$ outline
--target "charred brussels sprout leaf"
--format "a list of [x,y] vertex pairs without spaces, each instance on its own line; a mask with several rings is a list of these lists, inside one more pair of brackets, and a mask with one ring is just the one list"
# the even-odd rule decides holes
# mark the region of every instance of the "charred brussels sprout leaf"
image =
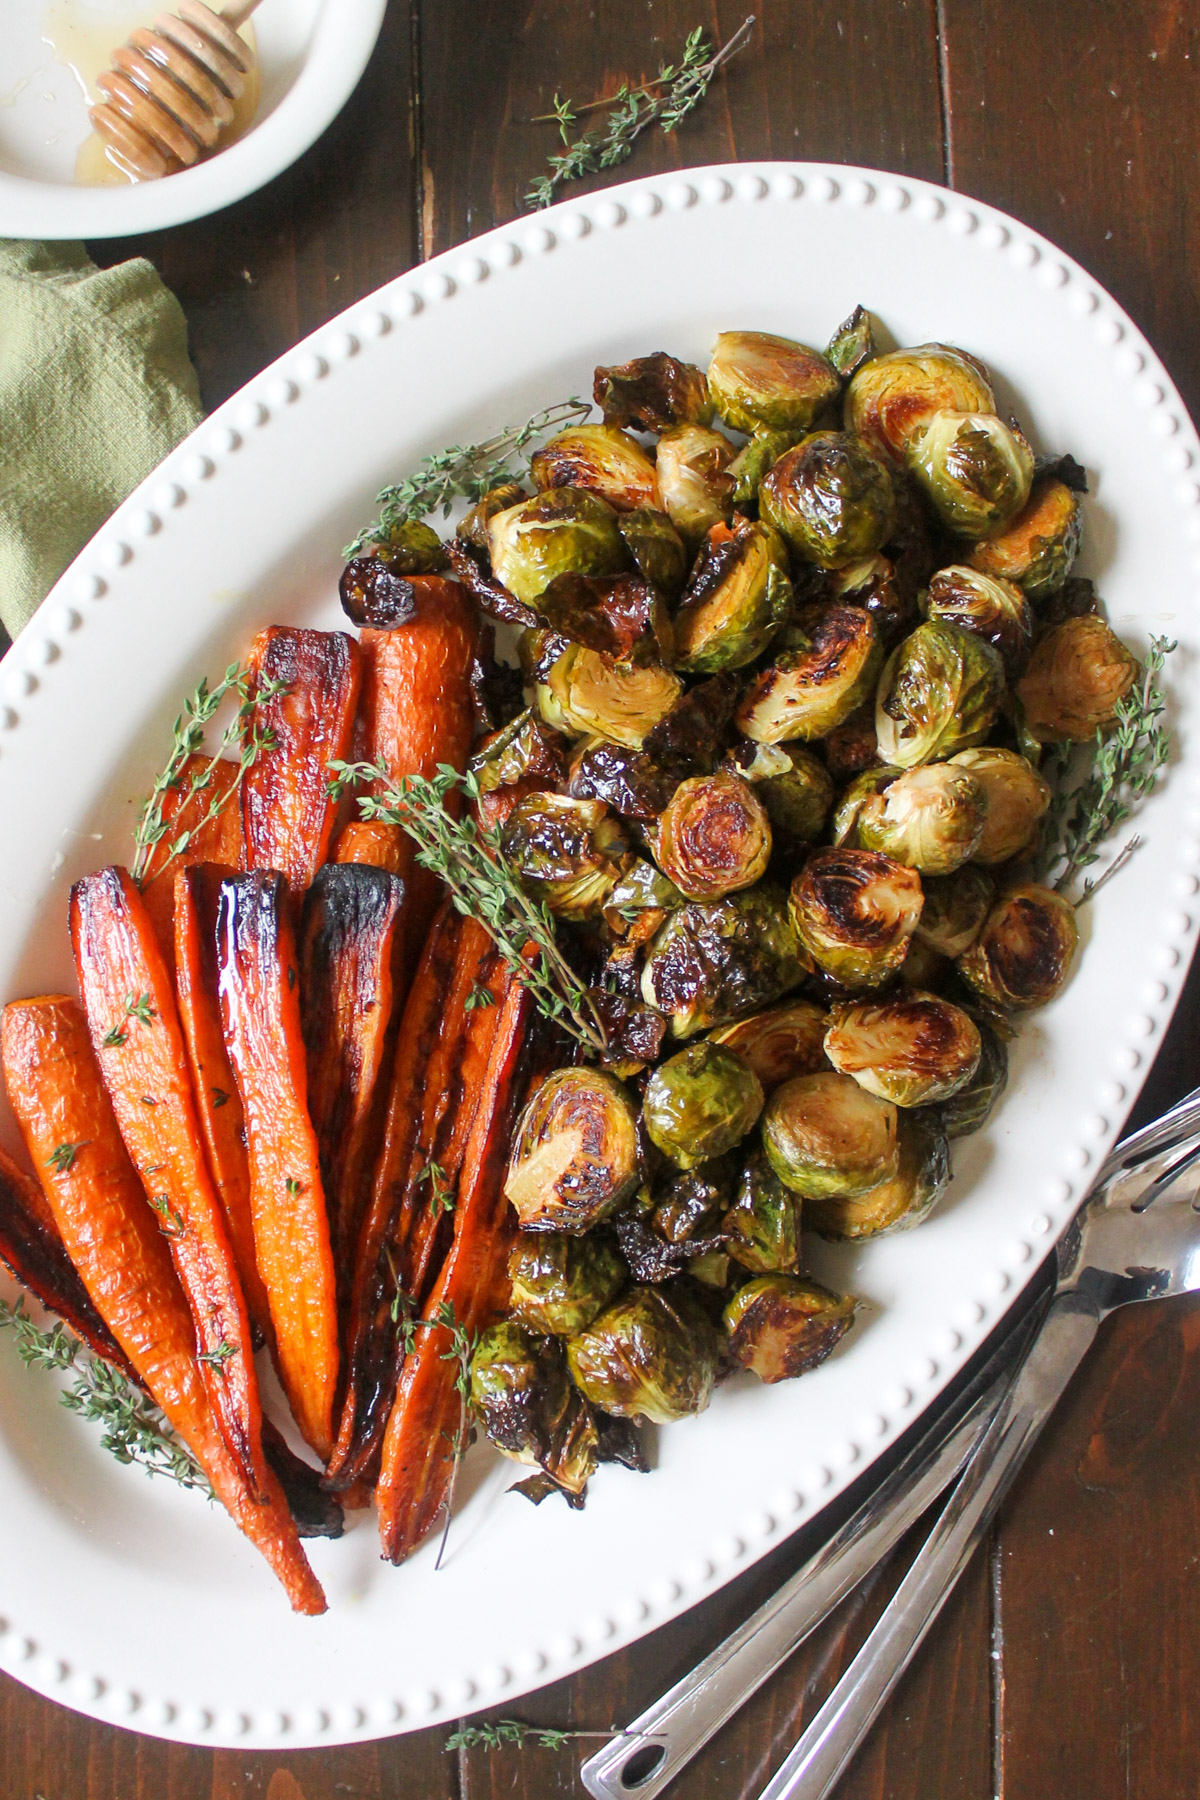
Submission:
[[800,1202],[798,1196],[779,1180],[762,1153],[756,1151],[748,1160],[737,1188],[735,1201],[722,1222],[728,1254],[740,1266],[757,1274],[794,1269],[797,1265],[800,1240]]
[[821,749],[826,765],[835,784],[840,784],[865,771],[879,762],[875,723],[874,693],[840,725],[836,727],[822,740]]
[[737,724],[746,737],[769,744],[798,738],[809,741],[821,738],[848,719],[873,689],[881,667],[882,650],[870,615],[856,607],[833,605],[801,620],[806,647],[787,651],[752,680],[737,711]]
[[752,784],[766,808],[773,834],[786,845],[800,845],[817,841],[825,827],[834,798],[833,782],[825,765],[814,752],[795,745],[781,746],[744,739],[725,758],[724,766]]
[[732,428],[752,434],[762,430],[806,431],[839,390],[838,374],[823,354],[798,342],[773,334],[745,331],[725,331],[718,336],[708,371],[708,387],[720,415]]
[[522,1232],[509,1256],[508,1272],[511,1284],[510,1314],[516,1323],[535,1333],[567,1338],[585,1329],[617,1295],[625,1283],[625,1271],[614,1245],[602,1234],[593,1233],[580,1237]]
[[842,1297],[810,1280],[783,1273],[762,1275],[742,1286],[725,1308],[723,1319],[733,1358],[768,1383],[794,1378],[812,1370],[827,1358],[852,1324],[856,1303],[852,1297]]
[[609,909],[638,913],[648,910],[664,912],[674,910],[686,904],[686,897],[665,874],[648,861],[638,858],[624,873],[609,896]]
[[1070,573],[1078,552],[1082,527],[1082,505],[1079,494],[1054,476],[1035,477],[1029,501],[1002,533],[974,546],[970,554],[971,563],[978,571],[1013,582],[1032,600],[1040,603],[1061,590]]
[[843,380],[848,380],[862,364],[873,359],[877,352],[872,315],[860,305],[837,328],[826,347],[825,355]]
[[340,579],[339,592],[342,609],[354,624],[375,629],[390,630],[409,622],[417,615],[415,592],[407,572],[393,566],[391,558],[381,553],[354,558],[347,564]]
[[801,1074],[813,1073],[825,1066],[824,1037],[829,1020],[823,1010],[808,1000],[796,999],[719,1028],[711,1034],[711,1040],[738,1055],[756,1074],[765,1093],[769,1093],[785,1081]]
[[468,766],[483,794],[528,778],[537,778],[549,789],[561,781],[566,771],[565,745],[563,739],[548,727],[528,709],[483,741]]
[[990,412],[943,411],[935,414],[906,450],[906,463],[947,532],[970,539],[988,537],[1004,529],[1024,507],[1029,496],[1034,466],[1032,451],[1023,436]]
[[764,477],[781,455],[796,442],[796,433],[787,431],[764,431],[750,438],[737,454],[729,469],[734,485],[733,497],[735,506],[743,510],[749,510],[757,506],[759,488]]
[[742,1059],[711,1041],[688,1046],[653,1070],[643,1098],[643,1119],[650,1139],[677,1167],[687,1170],[732,1148],[753,1128],[763,1107],[763,1091],[756,1075]]
[[682,781],[659,819],[652,840],[655,857],[663,872],[688,899],[714,899],[751,886],[765,874],[773,840],[767,810],[750,784],[730,772],[715,773]]
[[731,517],[735,482],[729,468],[734,458],[734,446],[720,433],[699,425],[684,424],[672,428],[660,437],[657,448],[657,474],[660,499],[674,526],[688,545],[694,546],[714,524]]
[[575,919],[596,915],[607,901],[615,883],[629,862],[628,848],[618,822],[608,817],[603,803],[538,791],[521,798],[506,819],[501,838],[502,853],[524,883],[547,902],[552,912]]
[[750,1013],[780,998],[800,981],[806,965],[781,892],[766,882],[713,903],[692,902],[671,914],[651,943],[642,975],[642,991],[645,1002],[670,1017],[673,1036],[686,1037]]
[[977,635],[998,651],[1009,680],[1017,679],[1027,664],[1033,640],[1033,615],[1023,592],[1008,580],[959,565],[952,565],[936,573],[930,582],[925,603],[926,617]]
[[1035,648],[1026,673],[1016,688],[1028,729],[1038,741],[1086,741],[1114,722],[1116,707],[1130,691],[1138,674],[1138,661],[1102,619],[1093,614],[1065,620],[1047,632]]
[[[937,763],[900,772],[870,771],[853,785],[864,790],[856,799],[853,829],[840,842],[883,853],[925,875],[946,875],[971,858],[979,847],[988,814],[988,793],[969,771],[950,763]],[[839,807],[839,822],[848,804]]]
[[584,490],[597,494],[619,511],[659,506],[655,464],[637,441],[612,425],[583,425],[566,430],[548,441],[531,458],[531,471],[539,491],[570,489]]
[[618,527],[629,554],[641,576],[659,590],[668,601],[675,601],[682,590],[688,571],[688,555],[682,539],[666,513],[652,508],[637,508],[618,514]]
[[732,528],[722,523],[711,528],[674,622],[677,667],[692,673],[711,674],[725,668],[742,668],[765,649],[790,612],[792,592],[785,548],[776,533],[763,523],[740,520]]
[[944,1129],[936,1111],[917,1110],[900,1115],[898,1134],[899,1155],[896,1173],[863,1195],[819,1199],[805,1205],[805,1220],[820,1234],[829,1238],[857,1240],[911,1228],[925,1221],[950,1181],[949,1147]]
[[634,1192],[639,1176],[637,1109],[625,1087],[609,1074],[586,1068],[566,1068],[551,1073],[535,1093],[518,1122],[505,1190],[525,1230],[583,1233],[616,1210]]
[[655,1284],[671,1281],[697,1260],[714,1252],[723,1252],[723,1239],[719,1237],[692,1237],[678,1241],[668,1241],[642,1213],[630,1210],[619,1215],[613,1223],[622,1258],[635,1282]]
[[571,572],[554,577],[539,599],[538,610],[553,631],[612,660],[625,665],[670,664],[674,658],[674,635],[669,614],[659,591],[639,576],[590,577]]
[[[660,1054],[667,1027],[667,1021],[653,1009],[605,988],[592,988],[588,991],[593,1010],[604,1026],[609,1045],[602,1059],[603,1065],[619,1075],[635,1075],[646,1064],[655,1060]],[[632,934],[633,942],[642,941]]]
[[907,768],[949,756],[982,740],[996,719],[1005,693],[1003,665],[997,652],[983,640],[956,627],[931,621],[920,626],[893,651],[880,678],[876,700],[876,733],[880,757],[886,764]]
[[538,626],[539,616],[533,607],[520,600],[496,579],[490,571],[486,549],[479,550],[464,538],[457,536],[447,544],[447,554],[454,574],[470,593],[483,613],[489,618],[528,629]]
[[786,1081],[767,1100],[762,1119],[763,1145],[772,1168],[785,1185],[806,1199],[860,1195],[892,1177],[898,1168],[897,1106],[870,1093],[850,1077],[834,1072],[820,1072]]
[[619,574],[627,565],[627,553],[613,508],[597,494],[573,488],[551,489],[492,516],[487,523],[488,549],[495,578],[519,601],[529,606],[537,601],[556,575],[568,572],[597,576]]
[[974,943],[992,906],[995,895],[994,882],[984,869],[969,864],[945,877],[933,877],[923,880],[924,901],[916,931],[916,939],[941,955],[952,959],[958,957]]
[[863,608],[872,618],[882,644],[890,649],[919,622],[915,591],[900,580],[895,564],[886,556],[877,553],[825,573],[829,599]]
[[921,913],[923,897],[919,874],[881,853],[837,847],[815,851],[791,886],[790,915],[800,942],[821,967],[845,987],[877,986],[902,964]]
[[784,537],[795,554],[804,561],[832,569],[873,554],[887,541],[895,521],[895,500],[890,476],[883,462],[860,441],[842,433],[824,430],[811,433],[776,461],[763,480],[759,493],[761,516]]
[[680,424],[711,425],[714,410],[704,371],[661,351],[620,365],[595,368],[593,395],[596,405],[601,408],[605,424],[658,433]]
[[845,426],[885,456],[902,462],[910,444],[936,412],[944,410],[972,413],[991,413],[996,405],[993,391],[979,365],[959,351],[944,345],[930,344],[880,355],[858,369],[851,381],[845,398]]
[[725,671],[685,691],[647,738],[646,747],[655,757],[684,757],[708,772],[719,758],[738,698],[738,682],[731,672]]
[[701,1411],[709,1404],[720,1362],[720,1338],[700,1305],[675,1282],[666,1292],[654,1287],[636,1287],[568,1343],[567,1357],[575,1384],[590,1403],[618,1417],[640,1417],[665,1424]]
[[865,1090],[902,1107],[919,1107],[947,1099],[973,1077],[981,1056],[980,1034],[973,1019],[960,1008],[931,994],[915,991],[876,1001],[852,1001],[835,1007],[824,1048],[835,1070],[852,1076]]
[[489,1327],[481,1336],[472,1357],[470,1376],[471,1409],[493,1446],[514,1460],[541,1468],[557,1488],[578,1497],[597,1464],[598,1433],[588,1404],[571,1384],[562,1347],[554,1338],[536,1338],[508,1320]]
[[1022,754],[1001,748],[984,746],[957,753],[950,763],[968,771],[983,788],[988,799],[983,833],[973,853],[976,861],[985,865],[997,865],[1029,851],[1051,800],[1051,790],[1042,776]]
[[598,652],[581,645],[569,645],[552,665],[537,688],[537,707],[543,718],[554,727],[577,736],[600,736],[626,748],[639,749],[650,733],[670,712],[682,693],[682,681],[670,671],[654,664],[641,667],[616,665]]
[[695,764],[686,758],[654,755],[649,751],[633,749],[599,738],[582,743],[571,760],[567,790],[576,797],[601,800],[623,816],[649,822],[658,818],[681,781],[695,773]]
[[958,961],[959,974],[984,1001],[1003,1010],[1028,1010],[1049,1003],[1066,983],[1079,938],[1074,908],[1056,892],[1031,882],[1016,886],[1003,895],[989,915],[976,942]]
[[1006,1086],[1008,1074],[1007,1050],[1003,1041],[984,1019],[977,1019],[981,1042],[981,1057],[974,1076],[939,1108],[942,1125],[947,1137],[952,1140],[969,1135],[980,1128],[990,1115]]
[[723,1155],[682,1172],[670,1166],[665,1185],[656,1186],[653,1201],[652,1224],[659,1236],[669,1243],[691,1242],[711,1236],[733,1195],[738,1169],[732,1155]]

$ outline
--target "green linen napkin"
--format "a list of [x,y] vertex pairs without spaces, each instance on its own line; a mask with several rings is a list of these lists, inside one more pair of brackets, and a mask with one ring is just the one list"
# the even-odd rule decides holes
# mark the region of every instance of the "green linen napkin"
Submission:
[[0,623],[14,636],[79,549],[134,487],[202,417],[197,379],[187,353],[186,323],[181,307],[148,261],[138,258],[101,271],[79,244],[0,241]]

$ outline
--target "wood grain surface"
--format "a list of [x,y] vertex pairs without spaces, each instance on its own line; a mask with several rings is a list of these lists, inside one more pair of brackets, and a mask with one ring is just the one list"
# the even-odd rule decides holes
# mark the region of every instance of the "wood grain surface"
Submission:
[[[838,1795],[858,1800],[1194,1800],[1200,1778],[1200,1305],[1141,1307],[1109,1324],[1011,1499],[988,1555],[978,1557]],[[676,136],[648,133],[616,178],[728,158],[803,157],[852,161],[944,181],[1013,212],[1061,243],[1115,293],[1159,347],[1194,413],[1200,405],[1200,338],[1196,330],[1200,249],[1200,13],[1185,0],[749,0],[760,16],[753,42]],[[365,81],[323,140],[269,188],[212,219],[134,241],[90,246],[100,262],[147,254],[184,302],[206,403],[212,407],[304,334],[413,262],[512,217],[555,140],[552,126],[529,124],[559,90],[583,101],[647,77],[697,23],[724,40],[744,13],[723,0],[394,0]],[[359,1748],[267,1755],[173,1747],[78,1717],[0,1677],[0,1800],[540,1800],[581,1795],[577,1754],[532,1749],[446,1753],[443,1728]],[[676,1791],[690,1800],[752,1800],[895,1585],[898,1565],[879,1574],[699,1757]],[[535,1722],[605,1727],[625,1722],[715,1643],[788,1572],[803,1546],[787,1545],[712,1600],[639,1644],[510,1709]],[[1195,1084],[1200,1070],[1200,980],[1192,978],[1136,1111],[1144,1119]]]

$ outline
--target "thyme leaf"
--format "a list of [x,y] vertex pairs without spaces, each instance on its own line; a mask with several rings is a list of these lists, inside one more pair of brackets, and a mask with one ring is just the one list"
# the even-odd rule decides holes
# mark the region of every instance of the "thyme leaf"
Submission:
[[63,1142],[54,1148],[47,1159],[47,1165],[56,1175],[68,1172],[73,1166],[79,1151],[88,1144],[91,1140],[82,1140],[75,1142]]
[[559,1752],[572,1740],[591,1740],[616,1736],[640,1739],[648,1742],[661,1741],[653,1734],[611,1729],[591,1730],[535,1726],[515,1719],[501,1719],[489,1723],[461,1726],[446,1738],[444,1748],[448,1751],[475,1748],[491,1751],[509,1745],[523,1746],[531,1743],[540,1748]]
[[468,1331],[458,1319],[453,1302],[446,1300],[439,1303],[432,1316],[427,1319],[416,1318],[411,1311],[412,1300],[404,1290],[398,1289],[391,1306],[391,1312],[405,1356],[412,1354],[418,1332],[439,1330],[449,1334],[449,1346],[439,1352],[441,1359],[457,1364],[453,1385],[460,1401],[458,1424],[453,1435],[447,1434],[452,1460],[451,1475],[443,1505],[445,1519],[435,1564],[435,1571],[441,1567],[450,1527],[454,1494],[458,1471],[471,1439],[469,1415],[470,1366],[477,1342],[476,1335]]

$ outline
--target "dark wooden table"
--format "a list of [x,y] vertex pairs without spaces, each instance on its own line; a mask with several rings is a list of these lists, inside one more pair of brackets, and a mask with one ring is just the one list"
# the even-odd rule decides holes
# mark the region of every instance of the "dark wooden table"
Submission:
[[[1138,1308],[1107,1328],[1012,1498],[986,1555],[979,1556],[840,1792],[849,1800],[1193,1800],[1200,1776],[1200,1305]],[[820,158],[877,166],[946,183],[1013,212],[1063,245],[1117,295],[1161,351],[1194,414],[1200,410],[1200,181],[1200,11],[1181,0],[750,0],[760,11],[754,42],[675,138],[648,134],[618,176],[735,158]],[[411,264],[511,217],[553,143],[552,128],[525,123],[559,89],[582,100],[646,78],[698,22],[723,41],[743,17],[732,0],[394,0],[364,83],[322,141],[271,187],[216,218],[133,242],[92,247],[100,260],[147,254],[185,304],[206,402],[212,407],[307,332]],[[175,1747],[83,1719],[0,1678],[0,1798],[7,1800],[529,1800],[582,1794],[573,1755],[532,1750],[446,1754],[443,1728],[356,1748],[274,1755]],[[625,1721],[711,1647],[790,1566],[787,1546],[768,1564],[655,1636],[514,1708],[530,1719],[594,1726]],[[699,1758],[677,1789],[690,1800],[753,1797],[883,1603],[886,1574],[850,1618],[834,1620]],[[1200,1072],[1200,977],[1193,977],[1137,1110],[1141,1120],[1192,1086]]]

